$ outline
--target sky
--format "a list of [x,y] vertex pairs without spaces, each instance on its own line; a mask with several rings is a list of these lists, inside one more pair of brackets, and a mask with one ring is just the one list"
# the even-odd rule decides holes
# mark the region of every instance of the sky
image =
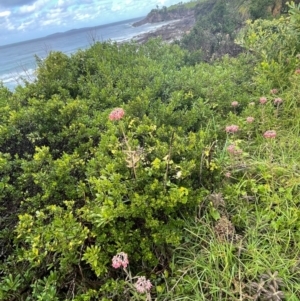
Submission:
[[[4,45],[41,37],[58,32],[62,32],[73,29],[96,26],[139,17],[146,16],[153,8],[172,5],[182,1],[180,0],[0,0],[0,45]],[[181,2],[190,2],[187,0]]]

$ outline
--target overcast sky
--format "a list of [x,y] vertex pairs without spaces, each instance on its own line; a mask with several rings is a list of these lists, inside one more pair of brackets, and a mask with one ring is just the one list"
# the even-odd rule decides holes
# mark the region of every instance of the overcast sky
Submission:
[[[53,33],[66,31],[70,29],[100,25],[147,15],[147,13],[158,5],[159,7],[172,5],[181,1],[179,0],[0,0],[0,45],[3,45],[40,37]],[[184,0],[181,2],[189,2],[189,0]]]

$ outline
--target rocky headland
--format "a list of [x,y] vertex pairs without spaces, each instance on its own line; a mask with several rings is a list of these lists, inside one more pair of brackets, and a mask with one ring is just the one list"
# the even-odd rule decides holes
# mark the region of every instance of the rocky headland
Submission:
[[147,42],[150,38],[154,38],[161,37],[165,41],[170,43],[177,40],[181,39],[183,35],[189,33],[189,32],[195,23],[195,17],[193,9],[187,9],[185,10],[176,10],[168,12],[161,10],[154,10],[147,15],[147,17],[133,24],[133,26],[137,27],[147,23],[159,23],[163,22],[170,21],[170,23],[154,30],[137,36],[132,39],[139,43],[143,43]]
[[168,21],[185,19],[189,19],[194,18],[194,9],[190,9],[178,8],[180,9],[175,9],[171,11],[163,10],[165,9],[157,10],[153,10],[143,19],[137,22],[133,23],[133,27],[137,27],[147,23],[155,23]]

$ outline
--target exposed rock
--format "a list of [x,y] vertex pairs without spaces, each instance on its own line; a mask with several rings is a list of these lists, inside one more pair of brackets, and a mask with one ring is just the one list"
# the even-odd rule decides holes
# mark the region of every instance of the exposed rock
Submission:
[[133,38],[133,40],[139,43],[145,43],[151,38],[161,37],[164,41],[168,42],[172,42],[176,40],[180,40],[184,34],[190,33],[189,32],[195,23],[195,19],[193,15],[192,16],[186,17],[180,20],[176,20],[155,30],[139,35]]
[[189,19],[194,18],[194,10],[190,9],[178,9],[176,10],[169,11],[157,10],[153,10],[148,14],[146,18],[137,22],[133,23],[133,27],[137,27],[147,23],[156,23],[175,20],[185,19]]

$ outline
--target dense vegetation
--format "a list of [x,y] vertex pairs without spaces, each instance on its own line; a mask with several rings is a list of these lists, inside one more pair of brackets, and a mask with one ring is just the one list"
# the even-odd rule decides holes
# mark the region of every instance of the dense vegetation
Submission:
[[288,7],[285,0],[208,0],[206,1],[197,1],[194,8],[196,23],[190,33],[184,37],[181,43],[183,47],[193,53],[193,61],[198,62],[202,60],[209,61],[212,59],[219,58],[226,54],[233,56],[237,55],[244,50],[235,44],[235,38],[243,26],[246,20],[250,19],[254,20],[260,18],[271,18],[279,16],[282,13],[286,13]]
[[189,22],[193,23],[193,21],[194,9],[199,2],[201,0],[192,0],[192,1],[185,3],[180,2],[177,4],[173,5],[169,7],[163,6],[160,8],[157,4],[156,8],[151,10],[145,18],[141,20],[134,23],[133,26],[139,26],[148,23],[156,23],[160,22],[173,20],[180,19],[184,18],[185,20],[189,20]]
[[[180,9],[182,10],[187,9],[191,9],[195,8],[195,7],[200,1],[204,1],[202,0],[191,0],[188,2],[179,2],[178,4],[172,5],[168,7],[167,8],[168,11],[180,10]],[[163,9],[164,11],[164,6]]]
[[44,61],[37,59],[38,68],[36,80],[17,87],[14,93],[0,86],[0,230],[0,300],[8,300],[202,300],[300,300],[300,259],[299,255],[300,227],[300,154],[298,150],[300,143],[300,7],[291,2],[288,14],[275,19],[250,20],[235,41],[244,51],[234,58],[225,56],[208,64],[205,60],[195,64],[195,54],[177,45],[167,45],[160,40],[152,40],[143,45],[134,44],[96,43],[86,50],[80,50],[70,56],[52,51]]

